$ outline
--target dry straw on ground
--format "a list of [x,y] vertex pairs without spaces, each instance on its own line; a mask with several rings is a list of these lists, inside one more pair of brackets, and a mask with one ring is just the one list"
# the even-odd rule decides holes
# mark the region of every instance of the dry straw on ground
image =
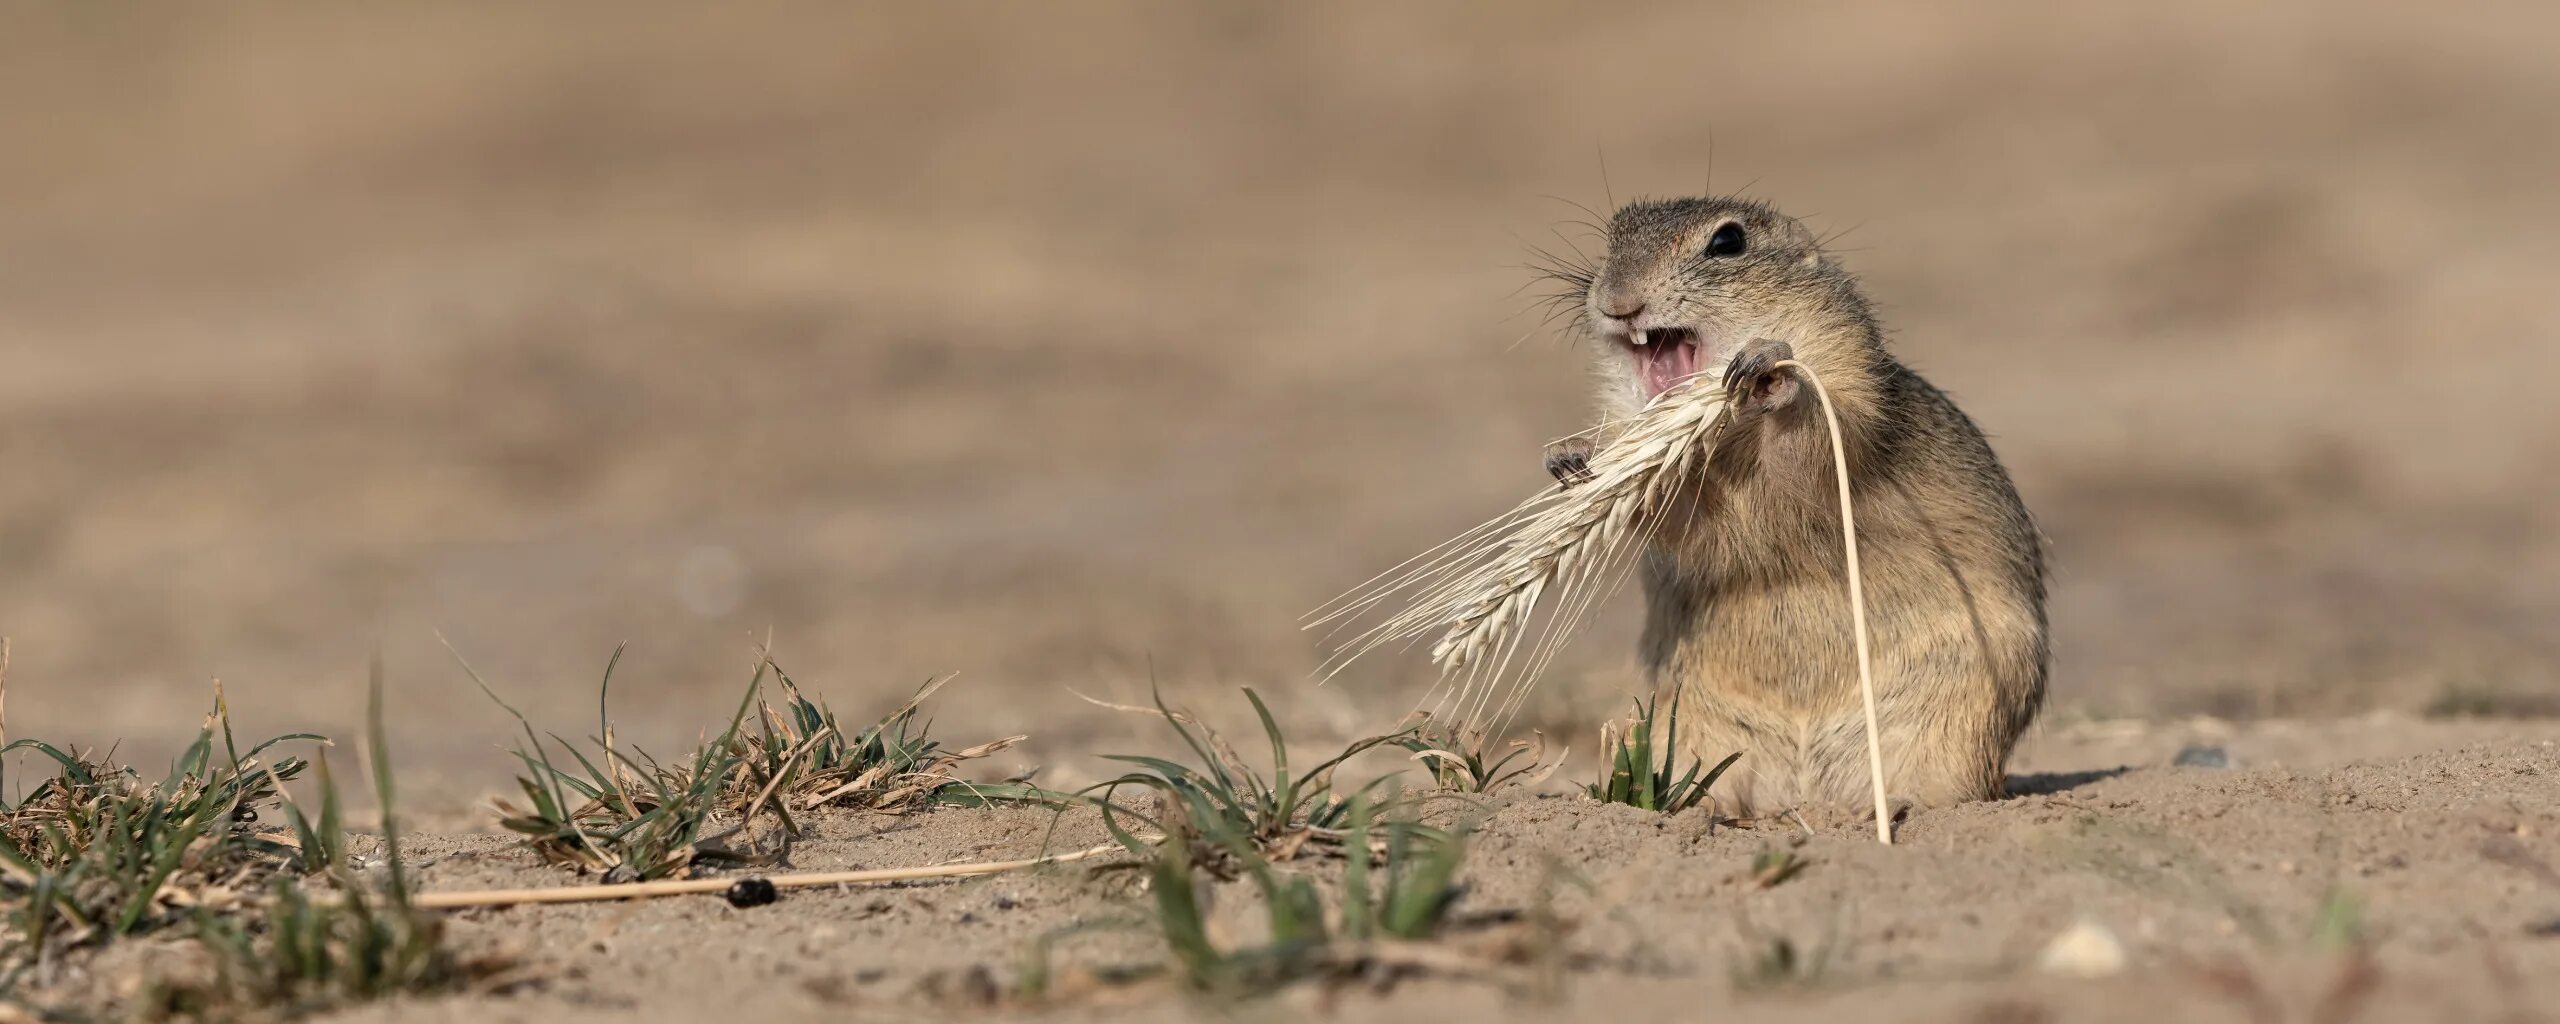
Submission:
[[[540,903],[588,902],[722,892],[736,884],[737,877],[717,877],[586,886],[561,886],[418,893],[412,900],[418,908],[437,909]],[[1071,862],[1122,852],[1122,845],[1114,843],[1071,852],[1010,861],[960,863],[908,868],[789,873],[760,876],[777,889],[873,884],[994,874]]]
[[[1445,680],[1430,703],[1434,712],[1498,733],[1520,706],[1555,655],[1595,607],[1621,584],[1684,487],[1695,486],[1728,419],[1720,372],[1695,375],[1654,400],[1632,419],[1595,429],[1609,438],[1589,459],[1590,478],[1578,485],[1546,491],[1458,537],[1377,576],[1308,616],[1311,627],[1342,624],[1403,597],[1402,609],[1344,643],[1320,671],[1325,678],[1377,648],[1439,634],[1430,651]],[[1789,359],[1772,368],[1801,374],[1821,404],[1840,497],[1848,584],[1880,842],[1891,843],[1852,500],[1839,423],[1830,397],[1811,368]],[[1528,628],[1541,603],[1555,598],[1542,629]]]

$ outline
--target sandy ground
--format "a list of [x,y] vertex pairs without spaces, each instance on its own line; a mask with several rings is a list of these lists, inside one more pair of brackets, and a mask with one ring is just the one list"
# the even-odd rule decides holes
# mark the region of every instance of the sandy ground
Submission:
[[[1897,848],[1880,847],[1853,814],[1752,828],[1712,827],[1704,813],[1665,816],[1562,794],[1517,794],[1440,810],[1476,822],[1460,916],[1549,906],[1570,929],[1548,941],[1574,968],[1504,967],[1484,977],[1428,977],[1390,986],[1303,987],[1239,1007],[1205,1001],[1162,985],[1078,988],[1081,973],[1162,962],[1167,954],[1143,927],[1150,902],[1125,873],[1075,866],[955,882],[790,891],[775,905],[739,910],[710,895],[626,903],[456,911],[450,927],[460,949],[505,958],[523,985],[503,994],[367,1009],[344,1019],[397,1021],[694,1019],[712,1012],[762,1019],[910,1019],[920,1011],[1069,1019],[1495,1019],[1692,1018],[1729,1012],[1776,1020],[2147,1021],[2549,1020],[2560,993],[2560,727],[2547,723],[2419,723],[2387,716],[2360,722],[2082,726],[2047,738],[2008,800],[1919,813],[1899,827]],[[818,871],[1012,859],[1107,841],[1093,818],[1023,809],[818,818],[789,866]],[[566,880],[498,836],[412,835],[406,852],[430,891],[559,885]],[[59,982],[86,1002],[114,997],[143,976],[192,977],[187,951],[142,941],[112,950]],[[2045,963],[2059,937],[2077,929],[2101,931],[2120,947],[2124,965],[2094,978],[2065,973]],[[1262,931],[1249,884],[1216,886],[1211,919],[1227,943],[1252,943]],[[1050,953],[1059,995],[1044,1001],[1005,995],[1036,942],[1071,931]],[[1754,881],[1755,856],[1791,849],[1806,866],[1773,886]],[[1792,943],[1803,967],[1776,977],[1753,968],[1776,942]],[[1332,884],[1339,862],[1294,865]],[[2210,748],[2227,767],[2175,764]]]
[[[412,820],[458,834],[485,823],[473,801],[505,780],[506,721],[451,664],[439,630],[545,726],[586,731],[607,653],[632,642],[613,690],[623,735],[669,748],[724,713],[757,638],[848,715],[883,708],[930,675],[956,671],[935,728],[958,741],[1033,734],[987,770],[1073,785],[1109,770],[1096,754],[1161,747],[1155,729],[1075,698],[1140,699],[1149,684],[1236,726],[1235,685],[1257,686],[1310,749],[1392,724],[1428,682],[1419,659],[1378,658],[1320,690],[1298,613],[1540,486],[1537,447],[1585,416],[1579,352],[1527,312],[1525,246],[1573,246],[1585,211],[1631,195],[1748,189],[1837,232],[1913,362],[1983,422],[2054,543],[2055,694],[2020,772],[2134,771],[2056,793],[1933,814],[1891,855],[1826,832],[1804,879],[1764,893],[1720,883],[1767,836],[1714,834],[1554,799],[1507,803],[1489,821],[1483,900],[1517,900],[1535,847],[1669,885],[1663,902],[1594,896],[1659,945],[1675,967],[1576,977],[1564,999],[1721,1000],[1741,918],[1801,932],[1836,914],[1845,953],[1830,988],[1746,998],[1771,1015],[1878,1009],[1961,1019],[2091,1019],[2210,994],[2179,961],[2241,951],[2314,996],[2332,967],[2299,947],[2302,909],[2339,878],[2369,902],[2388,1006],[2467,1017],[2554,955],[2524,927],[2559,894],[2478,856],[2479,838],[2548,815],[2560,655],[2560,409],[2542,391],[2560,361],[2550,114],[2560,103],[2549,13],[2533,6],[2162,4],[2127,10],[1400,4],[1248,11],[1129,5],[838,7],[754,12],[14,9],[0,21],[0,474],[0,633],[14,638],[8,730],[158,759],[189,734],[219,677],[246,732],[356,733],[366,659],[381,651]],[[749,998],[799,1016],[835,1011],[773,978],[891,973],[847,989],[869,1011],[913,1009],[915,948],[994,963],[1017,937],[1105,900],[1048,879],[1034,913],[979,936],[944,919],[990,886],[796,900],[746,922],[715,906],[640,909],[595,951],[535,939],[604,927],[612,915],[489,915],[474,938],[539,946],[583,972],[530,1001],[398,1010],[423,1015],[608,1013],[634,936],[684,923],[729,929],[744,976],[644,1002],[674,1017]],[[1581,748],[1634,688],[1627,605],[1561,662],[1533,714]],[[850,822],[812,858],[948,859],[1021,842],[1013,818],[932,814],[883,849]],[[2130,979],[2078,986],[2018,968],[2078,908],[2101,918],[2138,952]],[[2128,882],[2103,863],[2160,838],[2266,921],[2274,940],[2232,939],[2169,865]],[[1537,1017],[1546,1012],[1480,987],[1424,987],[1342,1005],[1345,1016],[1406,1015],[1424,999]],[[484,839],[446,838],[480,872],[525,871]],[[2165,767],[2195,744],[2225,748],[2233,771]],[[2549,864],[2555,828],[2511,837]]]

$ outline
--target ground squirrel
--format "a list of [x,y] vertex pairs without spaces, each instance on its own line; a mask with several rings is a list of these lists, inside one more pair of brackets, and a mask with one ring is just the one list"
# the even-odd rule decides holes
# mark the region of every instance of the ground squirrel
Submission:
[[[2009,752],[2042,703],[2049,663],[2042,542],[2008,476],[1976,426],[1944,394],[1893,358],[1856,280],[1801,224],[1764,204],[1732,197],[1633,202],[1611,216],[1601,265],[1560,270],[1595,346],[1604,422],[1628,417],[1682,378],[1720,371],[1729,402],[1708,464],[1685,505],[1668,511],[1640,567],[1648,608],[1639,654],[1655,689],[1677,695],[1682,743],[1707,759],[1743,752],[1719,797],[1737,814],[1765,814],[1801,804],[1855,805],[1870,789],[1830,444],[1818,404],[1798,375],[1770,367],[1791,357],[1815,369],[1836,406],[1848,448],[1889,795],[1901,804],[1928,806],[2001,796]],[[1581,475],[1589,440],[1550,449],[1547,468],[1569,487]]]

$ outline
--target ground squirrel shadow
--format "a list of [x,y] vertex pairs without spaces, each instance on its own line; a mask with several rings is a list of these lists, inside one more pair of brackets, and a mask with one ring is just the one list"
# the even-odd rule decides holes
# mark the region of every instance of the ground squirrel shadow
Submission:
[[2119,766],[2113,768],[2083,771],[2016,774],[2009,775],[2006,780],[2006,798],[2052,795],[2065,792],[2093,783],[2120,776],[2132,770],[2132,766]]

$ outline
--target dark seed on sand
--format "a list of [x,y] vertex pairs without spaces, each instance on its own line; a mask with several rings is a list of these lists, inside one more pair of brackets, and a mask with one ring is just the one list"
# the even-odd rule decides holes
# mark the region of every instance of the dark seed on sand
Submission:
[[244,804],[235,808],[232,818],[235,823],[254,823],[259,820],[258,812],[252,807]]
[[738,880],[725,891],[725,898],[733,907],[744,908],[766,905],[775,902],[778,897],[777,888],[767,879],[756,876]]

